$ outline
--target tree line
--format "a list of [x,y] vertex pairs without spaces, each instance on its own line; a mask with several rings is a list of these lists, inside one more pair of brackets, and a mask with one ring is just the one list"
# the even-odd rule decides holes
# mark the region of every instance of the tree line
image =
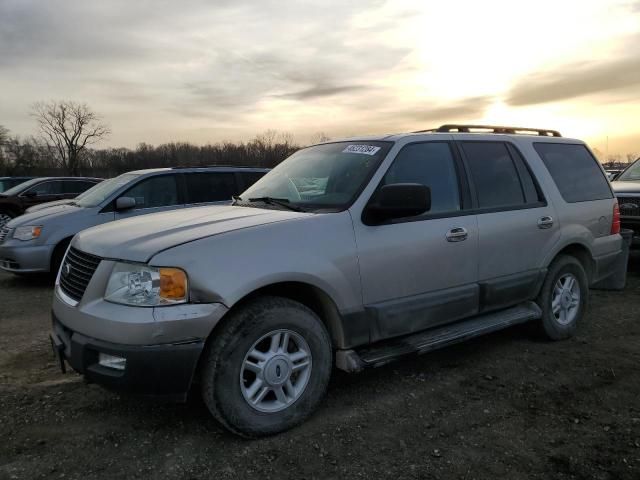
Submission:
[[[33,104],[31,113],[38,127],[39,135],[23,138],[12,136],[6,128],[0,125],[0,175],[78,175],[111,177],[127,171],[150,168],[189,166],[222,165],[262,167],[273,167],[300,148],[289,134],[268,130],[246,142],[222,142],[204,145],[196,145],[186,142],[171,142],[155,146],[141,142],[136,148],[95,148],[95,144],[109,136],[111,130],[87,105],[68,101]],[[313,142],[329,140],[323,133],[315,135]]]

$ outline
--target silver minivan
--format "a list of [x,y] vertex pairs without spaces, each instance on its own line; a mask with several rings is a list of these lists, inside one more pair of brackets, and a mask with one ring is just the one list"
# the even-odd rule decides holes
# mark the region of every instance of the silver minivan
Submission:
[[0,228],[0,269],[17,274],[56,272],[72,237],[83,229],[119,220],[157,212],[220,203],[229,203],[233,196],[247,188],[269,171],[265,169],[234,167],[202,167],[198,168],[168,168],[133,171],[102,182],[72,200],[66,200],[40,205],[29,212],[12,220]]
[[435,349],[524,322],[533,322],[553,341],[572,337],[585,315],[589,286],[612,275],[622,247],[618,207],[605,173],[583,141],[565,138],[552,130],[447,125],[434,130],[322,143],[296,152],[234,200],[234,205],[163,213],[113,223],[81,232],[73,238],[58,278],[53,305],[52,345],[62,367],[68,364],[91,380],[112,389],[184,400],[196,383],[212,415],[231,431],[249,437],[273,434],[299,424],[319,405],[334,367],[351,372]]

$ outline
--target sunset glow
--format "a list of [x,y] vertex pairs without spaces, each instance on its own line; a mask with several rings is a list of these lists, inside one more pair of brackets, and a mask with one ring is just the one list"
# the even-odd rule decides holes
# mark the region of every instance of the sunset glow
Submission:
[[553,128],[568,136],[581,137],[604,154],[640,153],[640,41],[640,3],[636,1],[539,1],[535,2],[335,1],[311,2],[242,1],[134,2],[46,2],[30,0],[6,0],[0,4],[0,81],[4,99],[0,105],[0,122],[15,134],[28,135],[35,131],[28,107],[37,100],[66,99],[88,102],[111,126],[113,133],[105,145],[134,147],[139,142],[159,143],[178,140],[205,143],[226,140],[245,140],[267,129],[289,132],[302,144],[320,131],[332,137],[357,134],[403,131],[431,127],[447,122],[477,122]]

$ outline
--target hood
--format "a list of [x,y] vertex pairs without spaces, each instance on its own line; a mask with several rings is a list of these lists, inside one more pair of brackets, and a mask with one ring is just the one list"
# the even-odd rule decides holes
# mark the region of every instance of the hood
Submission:
[[81,232],[75,237],[74,246],[83,251],[104,258],[118,259],[139,262],[147,262],[157,253],[175,246],[200,239],[233,231],[272,223],[306,217],[313,214],[296,212],[235,206],[213,206],[182,209],[130,218],[95,227]]
[[615,181],[611,183],[613,189],[616,194],[621,193],[631,193],[640,194],[640,181]]
[[26,211],[27,213],[31,213],[52,207],[60,205],[67,205],[73,203],[75,199],[64,199],[66,200],[61,200],[43,203],[29,207]]
[[24,214],[14,219],[7,224],[11,228],[26,225],[42,225],[47,222],[52,221],[56,221],[61,218],[71,215],[91,214],[94,213],[94,209],[87,209],[75,206],[75,205],[64,204]]

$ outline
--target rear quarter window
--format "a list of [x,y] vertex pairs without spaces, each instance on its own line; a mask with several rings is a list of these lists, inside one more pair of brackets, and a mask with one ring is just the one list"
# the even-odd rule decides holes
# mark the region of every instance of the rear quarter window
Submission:
[[613,198],[609,184],[596,160],[584,145],[574,144],[548,143],[535,142],[534,147],[546,166],[565,201],[571,203]]

